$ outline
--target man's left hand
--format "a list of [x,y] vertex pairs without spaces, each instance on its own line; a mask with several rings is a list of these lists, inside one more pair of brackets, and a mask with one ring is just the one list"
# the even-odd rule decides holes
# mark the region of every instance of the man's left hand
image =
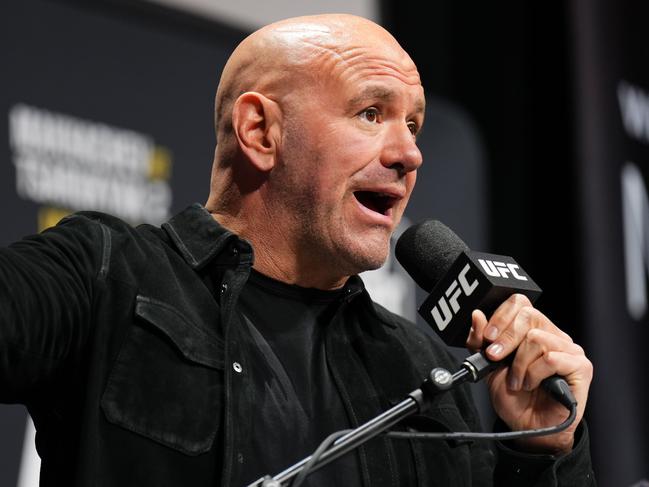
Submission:
[[467,347],[472,350],[482,349],[485,345],[487,356],[493,360],[501,360],[515,352],[512,364],[494,371],[488,378],[491,401],[498,416],[513,430],[533,429],[557,425],[565,420],[568,412],[565,407],[553,399],[540,385],[542,380],[555,374],[565,378],[578,403],[576,420],[566,431],[554,435],[531,438],[517,441],[518,448],[531,452],[561,454],[571,450],[574,442],[574,433],[583,415],[593,371],[592,364],[585,355],[584,350],[530,303],[527,297],[520,294],[514,294],[500,305],[489,320],[477,309],[472,316],[472,329],[467,342]]

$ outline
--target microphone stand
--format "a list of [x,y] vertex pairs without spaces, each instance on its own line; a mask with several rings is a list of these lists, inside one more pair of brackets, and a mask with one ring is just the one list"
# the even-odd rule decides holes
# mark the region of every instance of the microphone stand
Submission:
[[[476,382],[493,369],[502,364],[488,360],[479,352],[466,358],[460,370],[452,374],[445,368],[436,368],[431,371],[428,378],[423,382],[420,388],[412,392],[400,403],[376,417],[340,437],[310,465],[310,472],[314,471],[356,448],[411,415],[425,410],[432,398],[468,380]],[[278,487],[287,486],[304,468],[313,459],[311,455],[272,477],[266,476],[248,485],[247,487]]]

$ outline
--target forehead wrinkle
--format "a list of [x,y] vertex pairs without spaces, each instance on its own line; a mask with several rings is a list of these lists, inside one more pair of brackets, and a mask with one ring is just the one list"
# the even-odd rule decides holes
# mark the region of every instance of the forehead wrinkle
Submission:
[[325,65],[331,65],[336,66],[338,62],[345,63],[346,61],[341,51],[337,48],[336,44],[328,44],[315,41],[317,40],[301,39],[302,43],[310,47],[312,52],[310,62],[317,60],[325,62]]
[[[312,49],[312,55],[302,58],[302,62],[309,63],[318,60],[330,68],[332,72],[339,71],[342,78],[347,70],[361,70],[363,75],[368,71],[374,71],[378,74],[393,75],[405,83],[413,85],[420,84],[420,79],[418,71],[410,59],[404,53],[403,60],[393,61],[384,56],[380,57],[373,54],[371,49],[363,45],[343,47],[340,42],[331,44],[331,36],[323,36],[319,38],[300,38],[299,41]],[[411,65],[406,67],[403,61]]]
[[381,60],[373,63],[364,63],[364,66],[350,66],[344,69],[345,71],[349,70],[349,73],[340,73],[343,77],[348,76],[350,81],[357,79],[368,78],[375,76],[388,76],[393,77],[407,85],[414,86],[421,85],[420,77],[416,69],[408,72],[395,63],[385,62]]
[[420,85],[421,83],[418,71],[410,59],[405,53],[400,59],[394,60],[385,55],[377,55],[366,47],[358,47],[345,50],[340,56],[343,61],[339,67],[341,71],[340,76],[345,77],[349,76],[350,79],[366,77],[376,75],[385,75],[392,76],[409,85]]

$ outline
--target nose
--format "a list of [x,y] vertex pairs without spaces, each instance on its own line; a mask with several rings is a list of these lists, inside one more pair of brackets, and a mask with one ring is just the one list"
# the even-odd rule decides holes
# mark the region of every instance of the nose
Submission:
[[422,164],[422,156],[420,151],[416,144],[415,139],[410,129],[406,123],[400,123],[390,128],[385,137],[381,160],[383,165],[389,168],[398,170],[402,175],[417,170]]

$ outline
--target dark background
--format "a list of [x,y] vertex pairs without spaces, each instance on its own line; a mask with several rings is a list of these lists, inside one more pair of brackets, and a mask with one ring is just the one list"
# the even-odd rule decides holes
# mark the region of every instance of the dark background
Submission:
[[[596,369],[587,413],[596,473],[602,486],[630,486],[649,476],[649,455],[647,405],[649,380],[644,376],[647,317],[635,323],[625,309],[619,174],[621,164],[630,159],[642,167],[649,156],[646,145],[629,139],[620,122],[615,89],[620,79],[649,88],[646,24],[649,8],[636,1],[482,2],[439,0],[428,2],[425,15],[420,4],[382,0],[381,20],[416,61],[428,96],[427,121],[421,144],[425,160],[407,216],[413,221],[434,217],[446,222],[475,249],[512,255],[545,291],[537,305],[586,349]],[[237,29],[138,1],[63,1],[28,0],[0,6],[0,52],[4,75],[0,79],[0,114],[19,102],[143,132],[171,150],[174,162],[171,183],[174,193],[172,213],[195,201],[205,202],[213,148],[212,101],[221,68],[230,51],[247,33]],[[0,245],[36,230],[36,204],[19,199],[15,193],[13,167],[5,139],[0,141],[0,213],[3,223]],[[26,415],[20,406],[2,406],[0,416],[0,485],[15,485]],[[7,116],[1,115],[0,133],[7,133]]]
[[[647,182],[648,141],[630,137],[622,125],[617,90],[621,80],[647,91],[649,84],[647,28],[649,4],[637,1],[502,2],[432,1],[432,15],[422,15],[416,5],[386,0],[382,3],[385,23],[415,60],[428,90],[457,104],[474,120],[483,138],[487,161],[490,249],[515,256],[545,291],[537,305],[585,348],[596,369],[587,410],[595,469],[601,486],[634,485],[649,476],[649,442],[647,358],[647,315],[633,320],[626,309],[620,179],[621,166],[628,161],[635,163]],[[645,229],[649,215],[643,215]]]

